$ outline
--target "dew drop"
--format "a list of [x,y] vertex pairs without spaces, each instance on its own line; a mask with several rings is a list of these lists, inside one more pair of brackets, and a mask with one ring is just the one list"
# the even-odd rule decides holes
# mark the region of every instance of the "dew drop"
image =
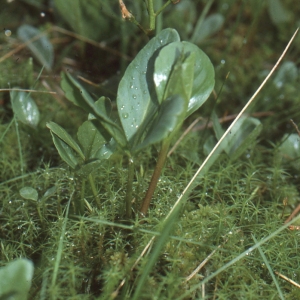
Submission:
[[133,98],[134,99],[138,98],[137,97],[134,93]]
[[221,64],[225,64],[225,60],[223,58],[221,61]]
[[7,29],[6,31],[5,29],[5,34],[7,37],[11,36],[11,31]]
[[45,17],[45,13],[43,12],[41,12],[40,15],[41,17]]
[[122,116],[123,119],[127,119],[128,117],[128,113],[123,113]]
[[134,86],[132,85],[130,87],[132,90]]
[[123,104],[121,107],[121,110],[123,110],[125,106]]

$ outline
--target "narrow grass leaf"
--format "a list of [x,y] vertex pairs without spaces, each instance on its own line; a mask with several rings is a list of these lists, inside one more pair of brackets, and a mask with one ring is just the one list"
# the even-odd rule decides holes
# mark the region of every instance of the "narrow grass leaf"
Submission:
[[177,299],[177,300],[181,300],[185,299],[196,290],[198,289],[204,284],[208,282],[212,279],[217,276],[225,270],[227,269],[241,259],[245,257],[254,250],[256,249],[271,239],[275,237],[282,231],[286,229],[291,225],[296,222],[300,220],[300,214],[299,216],[295,218],[289,222],[285,224],[265,238],[259,241],[253,246],[247,249],[232,260],[229,262],[225,264],[217,270],[208,276],[203,280],[197,284],[193,286],[190,287],[189,291],[186,292]]
[[[261,247],[259,246],[258,248],[259,252],[263,259],[273,280],[276,287],[278,291],[279,297],[283,300],[285,299],[281,290],[278,282],[270,265]],[[252,237],[255,243],[257,244],[258,242],[253,234]]]
[[73,190],[70,196],[66,209],[65,217],[64,217],[62,226],[61,233],[60,237],[58,241],[58,246],[56,258],[55,260],[53,274],[52,273],[51,289],[53,290],[55,285],[58,274],[59,267],[62,255],[63,250],[63,246],[66,229],[69,213],[70,204],[74,194],[74,190]]
[[150,273],[153,267],[157,261],[162,250],[164,246],[168,240],[170,236],[171,231],[174,229],[174,224],[177,219],[180,207],[178,205],[176,209],[174,212],[174,214],[164,221],[162,225],[162,229],[161,234],[157,239],[153,247],[153,249],[147,262],[143,269],[142,271],[141,269],[142,274],[138,280],[133,297],[131,298],[132,300],[143,299],[143,287],[145,286],[148,276]]

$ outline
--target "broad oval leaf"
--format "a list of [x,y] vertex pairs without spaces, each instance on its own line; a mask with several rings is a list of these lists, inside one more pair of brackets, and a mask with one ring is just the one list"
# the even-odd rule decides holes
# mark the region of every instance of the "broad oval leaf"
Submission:
[[158,103],[155,97],[155,89],[153,81],[154,63],[156,57],[159,49],[168,44],[175,41],[179,41],[179,34],[173,29],[163,29],[156,37],[152,38],[129,65],[118,87],[117,100],[118,112],[128,143],[132,146],[147,126],[157,109]]
[[215,81],[214,77],[215,75],[213,66],[210,60],[206,54],[194,44],[187,42],[177,42],[169,45],[162,49],[155,63],[155,69],[154,80],[158,97],[160,99],[162,99],[164,94],[165,89],[174,64],[180,55],[193,53],[195,56],[195,62],[193,80],[193,86],[188,106],[186,117],[190,115],[195,111],[206,101],[213,89]]
[[39,110],[36,104],[33,99],[32,99],[28,93],[17,91],[11,91],[10,94],[11,101],[13,110],[15,115],[22,123],[35,127],[37,126],[40,118],[40,115]]
[[36,201],[38,200],[38,194],[37,190],[31,187],[23,187],[19,192],[20,194],[24,199]]
[[[28,43],[27,45],[41,64],[45,67],[47,71],[51,70],[53,64],[54,56],[53,46],[45,35],[35,27],[28,25],[21,25],[23,26],[19,27],[17,32],[18,36],[23,42]],[[30,42],[29,41],[33,39],[35,38],[37,38],[36,39]],[[39,36],[41,37],[36,37]]]

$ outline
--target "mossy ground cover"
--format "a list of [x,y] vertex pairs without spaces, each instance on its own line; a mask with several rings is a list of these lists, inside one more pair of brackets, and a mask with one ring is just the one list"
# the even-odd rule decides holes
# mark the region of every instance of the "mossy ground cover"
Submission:
[[[210,11],[224,16],[224,23],[219,31],[203,40],[199,45],[211,59],[216,71],[215,93],[205,105],[184,123],[185,128],[197,117],[203,117],[202,125],[189,132],[169,158],[159,182],[147,218],[139,223],[137,212],[131,221],[126,220],[124,198],[126,193],[127,167],[125,158],[117,152],[93,174],[101,207],[97,207],[93,192],[86,179],[75,175],[61,160],[53,144],[46,122],[54,121],[60,124],[73,136],[86,115],[65,100],[59,86],[61,69],[72,68],[77,74],[95,83],[106,80],[105,84],[87,85],[92,93],[100,94],[104,91],[114,100],[120,70],[129,62],[124,57],[86,44],[82,40],[61,33],[54,29],[49,31],[49,38],[55,49],[56,60],[51,72],[44,71],[38,78],[41,67],[35,59],[32,64],[28,59],[32,54],[26,48],[1,60],[6,54],[22,44],[13,33],[22,23],[9,21],[12,14],[24,17],[27,23],[43,29],[64,25],[63,20],[41,1],[22,1],[19,8],[2,0],[6,8],[2,13],[1,26],[12,30],[13,35],[9,38],[2,33],[0,55],[1,74],[0,78],[1,88],[17,87],[30,88],[38,77],[34,91],[56,91],[56,95],[37,93],[30,94],[38,106],[41,115],[39,125],[33,129],[21,123],[14,124],[9,92],[1,92],[0,113],[1,124],[0,191],[1,208],[0,221],[0,261],[2,265],[21,257],[33,260],[35,270],[29,299],[131,299],[152,253],[153,245],[140,257],[146,245],[161,229],[163,221],[205,157],[204,142],[214,133],[206,119],[215,111],[220,118],[238,113],[270,70],[299,23],[299,10],[290,0],[283,3],[290,17],[282,23],[276,23],[267,4],[259,2],[220,1],[212,5]],[[260,120],[264,127],[258,138],[238,159],[232,159],[223,152],[191,193],[178,218],[140,293],[141,299],[299,299],[300,288],[271,273],[278,272],[299,283],[299,231],[286,228],[279,231],[288,216],[299,203],[299,171],[296,158],[288,160],[280,150],[284,134],[297,133],[290,119],[299,125],[299,36],[285,58],[285,62],[292,62],[297,76],[291,76],[291,69],[275,73],[259,95],[250,113],[261,113]],[[134,211],[138,211],[150,180],[157,155],[157,148],[153,147],[142,152],[136,160],[133,207]],[[126,25],[126,31],[114,31],[114,38],[107,40],[108,46],[132,58],[146,42],[145,37],[132,26]],[[163,15],[164,25],[173,26],[187,39],[194,34],[189,22],[175,24],[174,19],[184,16],[195,26],[198,19],[193,19],[191,5],[177,17],[175,4]],[[38,193],[38,202],[21,198],[20,191],[25,186],[34,188]],[[74,213],[76,199],[85,199],[85,212],[82,217]],[[204,1],[195,1],[199,16],[204,7]],[[252,252],[251,248],[263,239],[269,239]],[[203,266],[193,277],[188,277],[203,262]],[[46,19],[40,17],[41,10],[46,12]]]

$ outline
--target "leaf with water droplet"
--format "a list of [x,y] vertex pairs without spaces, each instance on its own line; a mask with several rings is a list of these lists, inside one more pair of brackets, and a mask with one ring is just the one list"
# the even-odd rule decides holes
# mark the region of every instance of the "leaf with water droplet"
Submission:
[[12,106],[14,113],[18,120],[19,120],[23,123],[34,127],[38,125],[39,120],[40,116],[39,110],[36,104],[32,98],[31,98],[29,93],[22,92],[18,91],[12,91],[11,90],[10,95]]
[[186,111],[186,100],[179,95],[173,95],[164,101],[161,106],[158,114],[153,122],[151,127],[148,132],[143,142],[138,145],[133,150],[137,152],[144,148],[145,148],[152,144],[157,143],[165,139],[170,136],[172,132],[176,129],[178,125],[183,119],[185,115]]
[[[193,113],[195,111],[206,101],[213,89],[215,81],[214,78],[214,69],[212,64],[206,54],[195,45],[188,42],[174,42],[164,47],[160,52],[155,62],[155,67],[154,80],[157,94],[160,102],[163,101],[164,97],[169,95],[165,95],[167,84],[175,63],[181,55],[187,55],[192,53],[195,57],[194,74],[190,82],[192,89],[190,96],[188,108],[186,117]],[[189,79],[182,77],[185,82],[184,84],[188,90]]]
[[[117,97],[117,105],[120,118],[127,140],[130,144],[129,146],[136,144],[135,137],[138,138],[141,136],[140,132],[144,132],[147,125],[150,122],[157,110],[158,104],[155,94],[155,88],[152,81],[154,69],[154,62],[159,50],[170,42],[179,41],[178,33],[172,29],[164,29],[157,36],[151,39],[130,64],[127,69],[119,85]],[[128,118],[122,118],[122,107],[125,106],[128,114]],[[132,126],[132,118],[136,118],[136,126]],[[138,99],[140,105],[138,107],[136,100]],[[163,39],[163,43],[159,42]],[[131,88],[132,85],[135,88]]]

